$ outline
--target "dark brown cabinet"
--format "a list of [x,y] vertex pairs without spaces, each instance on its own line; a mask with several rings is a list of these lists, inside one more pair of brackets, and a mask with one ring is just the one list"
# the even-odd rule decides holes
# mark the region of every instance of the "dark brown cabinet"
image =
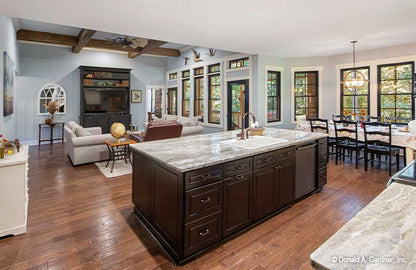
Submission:
[[253,202],[254,220],[260,219],[269,214],[273,212],[275,208],[274,202],[275,192],[275,171],[274,166],[273,166],[255,171],[253,175]]
[[[289,147],[266,153],[190,171],[178,172],[138,152],[133,152],[133,194],[134,212],[138,218],[159,242],[162,247],[179,263],[183,263],[204,250],[220,242],[253,225],[257,221],[267,218],[295,201],[296,147]],[[317,168],[318,177],[317,189],[326,183],[326,164],[324,160],[326,145],[321,141],[315,155],[317,163],[322,167]]]
[[292,157],[292,159],[287,160],[280,163],[275,167],[275,175],[274,182],[275,180],[274,189],[274,206],[278,208],[285,206],[293,202],[295,197],[295,161]]
[[251,222],[252,213],[251,208],[252,194],[251,190],[252,182],[252,172],[247,173],[228,178],[223,181],[224,198],[223,203],[223,235],[227,236],[249,225]]

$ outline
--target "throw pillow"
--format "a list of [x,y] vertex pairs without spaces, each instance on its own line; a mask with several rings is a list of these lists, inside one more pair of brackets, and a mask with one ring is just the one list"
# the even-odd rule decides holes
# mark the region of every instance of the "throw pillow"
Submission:
[[189,121],[191,126],[195,126],[198,125],[198,117],[189,117]]
[[77,123],[73,121],[69,121],[68,126],[73,132],[75,132],[76,128],[80,127]]
[[176,121],[178,118],[178,116],[174,115],[166,115],[166,120],[169,121]]
[[183,121],[185,122],[181,122],[181,123],[183,126],[184,127],[190,127],[191,125],[192,124],[188,121]]
[[91,134],[82,127],[80,126],[75,129],[75,133],[77,136],[78,137],[91,136],[89,135]]

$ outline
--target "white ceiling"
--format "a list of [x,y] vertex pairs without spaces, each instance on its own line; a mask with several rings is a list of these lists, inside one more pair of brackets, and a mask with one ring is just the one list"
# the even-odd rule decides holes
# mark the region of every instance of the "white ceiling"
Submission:
[[208,1],[194,0],[87,0],[58,1],[54,0],[0,0],[0,13],[8,16],[73,26],[77,28],[88,28],[113,33],[123,33],[128,35],[169,41],[175,43],[217,48],[232,51],[273,55],[283,57],[323,56],[351,52],[350,40],[359,40],[357,51],[416,42],[416,0],[261,0],[257,1],[247,0],[212,0]]

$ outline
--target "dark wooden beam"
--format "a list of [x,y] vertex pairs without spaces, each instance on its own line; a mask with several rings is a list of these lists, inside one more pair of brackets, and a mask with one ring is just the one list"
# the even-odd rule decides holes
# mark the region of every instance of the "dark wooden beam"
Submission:
[[77,45],[73,47],[72,52],[75,53],[79,53],[82,49],[83,47],[87,45],[87,43],[91,40],[92,36],[96,33],[96,30],[84,29],[82,29],[79,34],[77,38],[78,39],[78,43]]
[[[129,53],[139,53],[135,57],[141,54],[145,54],[163,56],[180,57],[180,51],[175,49],[164,48],[160,48],[152,46],[145,50],[146,46],[142,48],[137,48],[135,49],[128,46],[124,47],[119,44],[112,44],[105,40],[95,39],[90,39],[84,48],[92,48],[104,50],[115,51]],[[23,41],[52,44],[74,47],[78,45],[78,37],[69,35],[50,33],[45,32],[22,29],[17,31],[17,40]],[[163,44],[167,42],[160,41],[151,41],[150,44]]]
[[[128,54],[129,59],[130,58],[134,58],[142,54],[151,54],[152,51],[159,49],[164,49],[158,47],[160,46],[167,43],[168,42],[156,40],[148,40],[148,44],[140,50],[139,50],[136,52],[132,52]],[[178,57],[180,55],[179,53]]]

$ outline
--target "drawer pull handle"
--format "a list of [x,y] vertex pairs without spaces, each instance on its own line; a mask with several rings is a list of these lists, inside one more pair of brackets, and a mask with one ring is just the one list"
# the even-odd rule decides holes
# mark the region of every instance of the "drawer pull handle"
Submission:
[[241,164],[240,166],[236,166],[234,167],[234,171],[241,170],[242,168]]
[[201,180],[206,180],[212,175],[210,174],[206,174],[201,176]]
[[202,203],[207,203],[211,201],[210,197],[206,197],[208,198],[204,198],[199,201]]
[[244,176],[243,175],[239,175],[235,177],[236,180],[240,180],[244,179]]
[[207,229],[204,231],[199,233],[200,236],[205,236],[209,234],[211,232]]

